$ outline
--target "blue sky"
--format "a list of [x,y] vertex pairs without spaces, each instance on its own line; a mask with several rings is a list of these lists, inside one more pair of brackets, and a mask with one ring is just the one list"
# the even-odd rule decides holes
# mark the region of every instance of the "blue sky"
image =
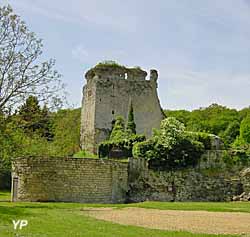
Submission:
[[63,76],[63,80],[67,85],[69,103],[80,106],[82,86],[85,82],[83,76],[85,71],[98,62],[104,60],[113,60],[128,66],[139,66],[145,69],[156,68],[159,73],[159,86],[158,91],[162,107],[166,109],[192,109],[207,106],[213,102],[240,109],[250,105],[250,0],[181,0],[177,1],[171,0],[115,0],[74,0],[70,1],[60,0],[0,0],[1,5],[9,3],[28,25],[31,30],[44,40],[44,58],[56,58],[56,67]]

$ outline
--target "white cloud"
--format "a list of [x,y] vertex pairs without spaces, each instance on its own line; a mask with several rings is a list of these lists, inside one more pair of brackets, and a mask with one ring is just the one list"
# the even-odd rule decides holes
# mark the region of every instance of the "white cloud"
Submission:
[[112,30],[123,32],[135,32],[136,28],[136,20],[135,22],[136,15],[130,15],[131,13],[130,11],[124,12],[124,6],[121,6],[121,11],[115,9],[120,7],[121,3],[112,0],[106,1],[101,1],[95,0],[89,1],[75,0],[74,3],[66,1],[54,0],[55,1],[45,0],[40,0],[36,1],[30,0],[23,0],[19,1],[11,0],[5,0],[4,3],[11,3],[14,8],[20,9],[28,13],[38,14],[51,19],[82,25],[90,24],[94,27],[99,27],[109,28]]

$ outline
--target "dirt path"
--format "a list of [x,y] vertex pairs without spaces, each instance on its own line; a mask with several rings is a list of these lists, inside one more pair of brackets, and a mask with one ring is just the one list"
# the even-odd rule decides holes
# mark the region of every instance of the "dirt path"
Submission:
[[98,208],[96,209],[83,209],[87,214],[98,219],[104,220],[126,225],[132,225],[155,229],[172,230],[180,230],[198,233],[225,234],[237,234],[250,233],[250,213],[241,213],[219,212],[195,211],[185,211],[163,210],[136,208],[113,209],[111,208]]

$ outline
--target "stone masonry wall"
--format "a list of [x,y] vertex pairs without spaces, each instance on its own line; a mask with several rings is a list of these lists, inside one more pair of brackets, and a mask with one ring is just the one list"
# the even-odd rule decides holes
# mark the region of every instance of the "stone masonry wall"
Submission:
[[82,112],[81,121],[81,146],[83,150],[86,150],[97,153],[97,144],[108,138],[112,128],[112,125],[117,115],[123,116],[125,120],[127,119],[129,108],[132,102],[137,134],[144,134],[148,137],[151,136],[152,128],[159,128],[161,121],[164,117],[157,94],[157,79],[158,75],[156,70],[151,70],[150,80],[145,79],[147,73],[141,69],[115,68],[116,69],[107,66],[103,68],[92,68],[85,75],[87,83],[84,87],[83,92]]
[[127,168],[127,164],[108,160],[71,158],[20,158],[14,160],[12,164],[13,168],[12,177],[12,201],[51,201],[97,203],[121,203],[125,202],[127,189],[127,181],[128,175]]
[[242,173],[246,173],[247,169],[246,166],[238,166],[228,167],[223,163],[221,155],[222,151],[208,151],[202,158],[200,163],[196,167],[187,169],[172,171],[159,171],[150,169],[146,160],[142,159],[131,159],[129,167],[129,185],[128,200],[131,202],[137,202],[149,200],[154,201],[226,201],[231,200],[233,196],[238,195],[244,192],[250,193],[249,185],[250,187],[250,176],[242,175]]

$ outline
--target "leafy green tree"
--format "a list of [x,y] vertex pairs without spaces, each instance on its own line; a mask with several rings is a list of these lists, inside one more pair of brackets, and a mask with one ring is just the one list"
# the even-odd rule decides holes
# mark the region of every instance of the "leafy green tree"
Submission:
[[127,125],[126,128],[126,132],[131,135],[132,134],[136,134],[136,125],[134,121],[134,119],[133,106],[131,102],[128,115]]
[[184,124],[180,122],[176,119],[172,117],[165,118],[167,119],[162,120],[160,127],[160,132],[158,137],[157,138],[159,143],[161,144],[168,149],[170,149],[182,139],[183,139],[184,136],[185,128]]
[[164,112],[167,118],[168,117],[174,117],[184,124],[186,127],[188,122],[189,121],[191,112],[186,110],[165,110]]
[[[226,129],[228,128],[230,124],[236,121],[240,122],[246,115],[249,111],[249,107],[238,112],[237,110],[228,108],[217,104],[213,104],[208,107],[197,109],[190,112],[189,111],[181,110],[171,111],[167,110],[166,112],[167,116],[171,116],[174,117],[183,123],[188,131],[209,133],[217,135],[228,140],[229,138],[228,136],[226,139],[224,134]],[[235,140],[235,137],[231,138]],[[226,143],[229,141],[225,141]]]
[[222,135],[222,138],[224,142],[228,145],[232,144],[235,140],[238,135],[239,137],[240,131],[240,123],[238,121],[234,121],[230,123],[225,131]]
[[22,126],[27,133],[33,133],[39,129],[40,129],[41,125],[41,109],[37,97],[33,96],[29,96],[24,104],[20,107],[18,115],[19,115],[20,121],[22,124]]
[[240,121],[241,121],[250,114],[250,107],[246,107],[248,108],[243,108],[243,109],[239,111],[239,115]]
[[34,96],[29,96],[24,104],[20,107],[19,111],[16,116],[17,121],[18,119],[19,125],[17,123],[17,126],[21,126],[27,134],[31,136],[35,134],[44,137],[48,140],[52,140],[53,137],[51,120],[50,119],[50,113],[46,105],[41,109],[40,105],[39,104],[38,98]]
[[72,155],[80,151],[80,127],[81,109],[79,108],[77,109],[68,109],[60,110],[52,115],[51,118],[53,126],[53,135],[54,133],[53,141],[51,144],[53,147],[53,152],[55,156],[67,156]]
[[59,73],[55,70],[54,71],[55,60],[51,59],[43,62],[41,58],[42,52],[42,40],[36,37],[34,33],[30,31],[26,25],[19,16],[14,13],[10,5],[6,6],[0,7],[0,110],[8,109],[14,107],[16,107],[31,95],[36,95],[40,100],[50,102],[50,104],[59,105],[62,101],[62,94],[60,93],[64,86],[61,82]]
[[247,117],[242,120],[240,127],[240,138],[244,141],[246,142],[244,143],[250,143],[250,113]]
[[115,120],[115,123],[113,128],[111,132],[110,139],[111,140],[120,140],[125,138],[126,137],[125,128],[125,122],[123,117],[121,116],[117,116]]
[[184,125],[176,119],[172,117],[169,117],[161,122],[161,126],[159,131],[154,134],[153,138],[143,142],[136,143],[133,148],[133,157],[141,157],[149,160],[149,164],[152,168],[163,169],[174,169],[186,167],[195,165],[198,161],[201,155],[204,151],[204,146],[202,143],[187,136]]

